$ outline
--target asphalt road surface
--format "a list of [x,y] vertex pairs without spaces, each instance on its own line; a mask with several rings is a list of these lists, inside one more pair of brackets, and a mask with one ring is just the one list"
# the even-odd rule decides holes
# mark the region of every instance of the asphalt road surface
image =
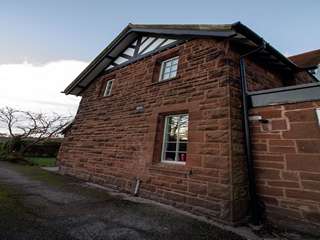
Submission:
[[57,175],[35,167],[17,165],[0,161],[0,240],[47,239],[72,239],[85,240],[89,239],[118,240],[145,240],[149,239],[192,240],[204,239],[213,240],[217,239],[230,240],[242,240],[242,237],[191,217],[152,203],[144,203],[131,201],[120,196],[110,195],[107,191],[91,188],[83,182],[70,177]]

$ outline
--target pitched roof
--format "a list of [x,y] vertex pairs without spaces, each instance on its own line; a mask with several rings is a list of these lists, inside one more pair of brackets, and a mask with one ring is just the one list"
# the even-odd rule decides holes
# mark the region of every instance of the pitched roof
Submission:
[[[119,55],[131,45],[139,36],[149,34],[168,37],[178,39],[185,39],[197,37],[227,38],[249,49],[255,48],[258,46],[265,45],[264,50],[260,51],[258,54],[261,60],[267,61],[270,66],[287,71],[297,71],[301,69],[269,44],[265,42],[263,38],[247,27],[239,22],[232,24],[226,24],[212,25],[202,24],[198,25],[194,24],[184,24],[180,25],[172,24],[168,25],[130,24],[92,61],[64,91],[65,94],[80,95],[83,90],[102,72],[109,68],[108,66],[112,65]],[[172,43],[169,47],[173,47]]]
[[316,68],[320,63],[320,49],[316,50],[315,50],[307,52],[292,56],[289,57],[289,59],[295,63],[297,65],[301,67],[308,68]]

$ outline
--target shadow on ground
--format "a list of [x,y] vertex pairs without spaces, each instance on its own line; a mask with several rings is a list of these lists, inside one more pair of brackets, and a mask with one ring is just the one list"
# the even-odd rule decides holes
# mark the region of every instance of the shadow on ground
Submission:
[[189,240],[208,239],[240,240],[244,238],[232,233],[221,229],[209,224],[156,205],[129,201],[119,196],[111,196],[106,191],[94,189],[87,187],[80,181],[73,178],[53,174],[35,167],[15,165],[3,162],[0,163],[0,239],[20,240],[27,239],[75,239],[84,240],[88,239],[137,240],[152,239]]

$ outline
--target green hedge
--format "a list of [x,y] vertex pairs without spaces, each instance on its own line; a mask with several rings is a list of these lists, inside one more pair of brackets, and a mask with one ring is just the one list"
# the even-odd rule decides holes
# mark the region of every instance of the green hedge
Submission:
[[[45,142],[31,146],[25,153],[25,156],[32,157],[56,157],[58,153],[61,143],[62,142],[54,141],[47,141]],[[25,140],[23,144],[27,144]]]
[[[49,140],[32,146],[28,149],[27,150],[24,155],[28,157],[51,157],[55,158],[57,155],[61,144],[61,140]],[[5,157],[7,153],[6,154],[6,149],[7,141],[10,139],[4,140],[2,139],[0,142],[0,159]],[[24,140],[21,145],[25,145],[31,142],[33,140]]]

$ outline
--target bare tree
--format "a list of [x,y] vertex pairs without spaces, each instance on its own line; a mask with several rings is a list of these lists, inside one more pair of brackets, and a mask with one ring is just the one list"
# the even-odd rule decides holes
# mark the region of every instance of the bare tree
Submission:
[[[12,142],[19,142],[21,146],[19,149],[13,147],[12,151],[18,151],[22,154],[29,148],[34,145],[41,142],[45,141],[48,139],[59,136],[62,129],[69,123],[71,118],[54,113],[51,114],[35,113],[28,111],[23,111],[15,109],[9,107],[0,108],[0,127],[5,128],[11,140],[15,140]],[[26,144],[22,146],[21,142],[28,139]]]

